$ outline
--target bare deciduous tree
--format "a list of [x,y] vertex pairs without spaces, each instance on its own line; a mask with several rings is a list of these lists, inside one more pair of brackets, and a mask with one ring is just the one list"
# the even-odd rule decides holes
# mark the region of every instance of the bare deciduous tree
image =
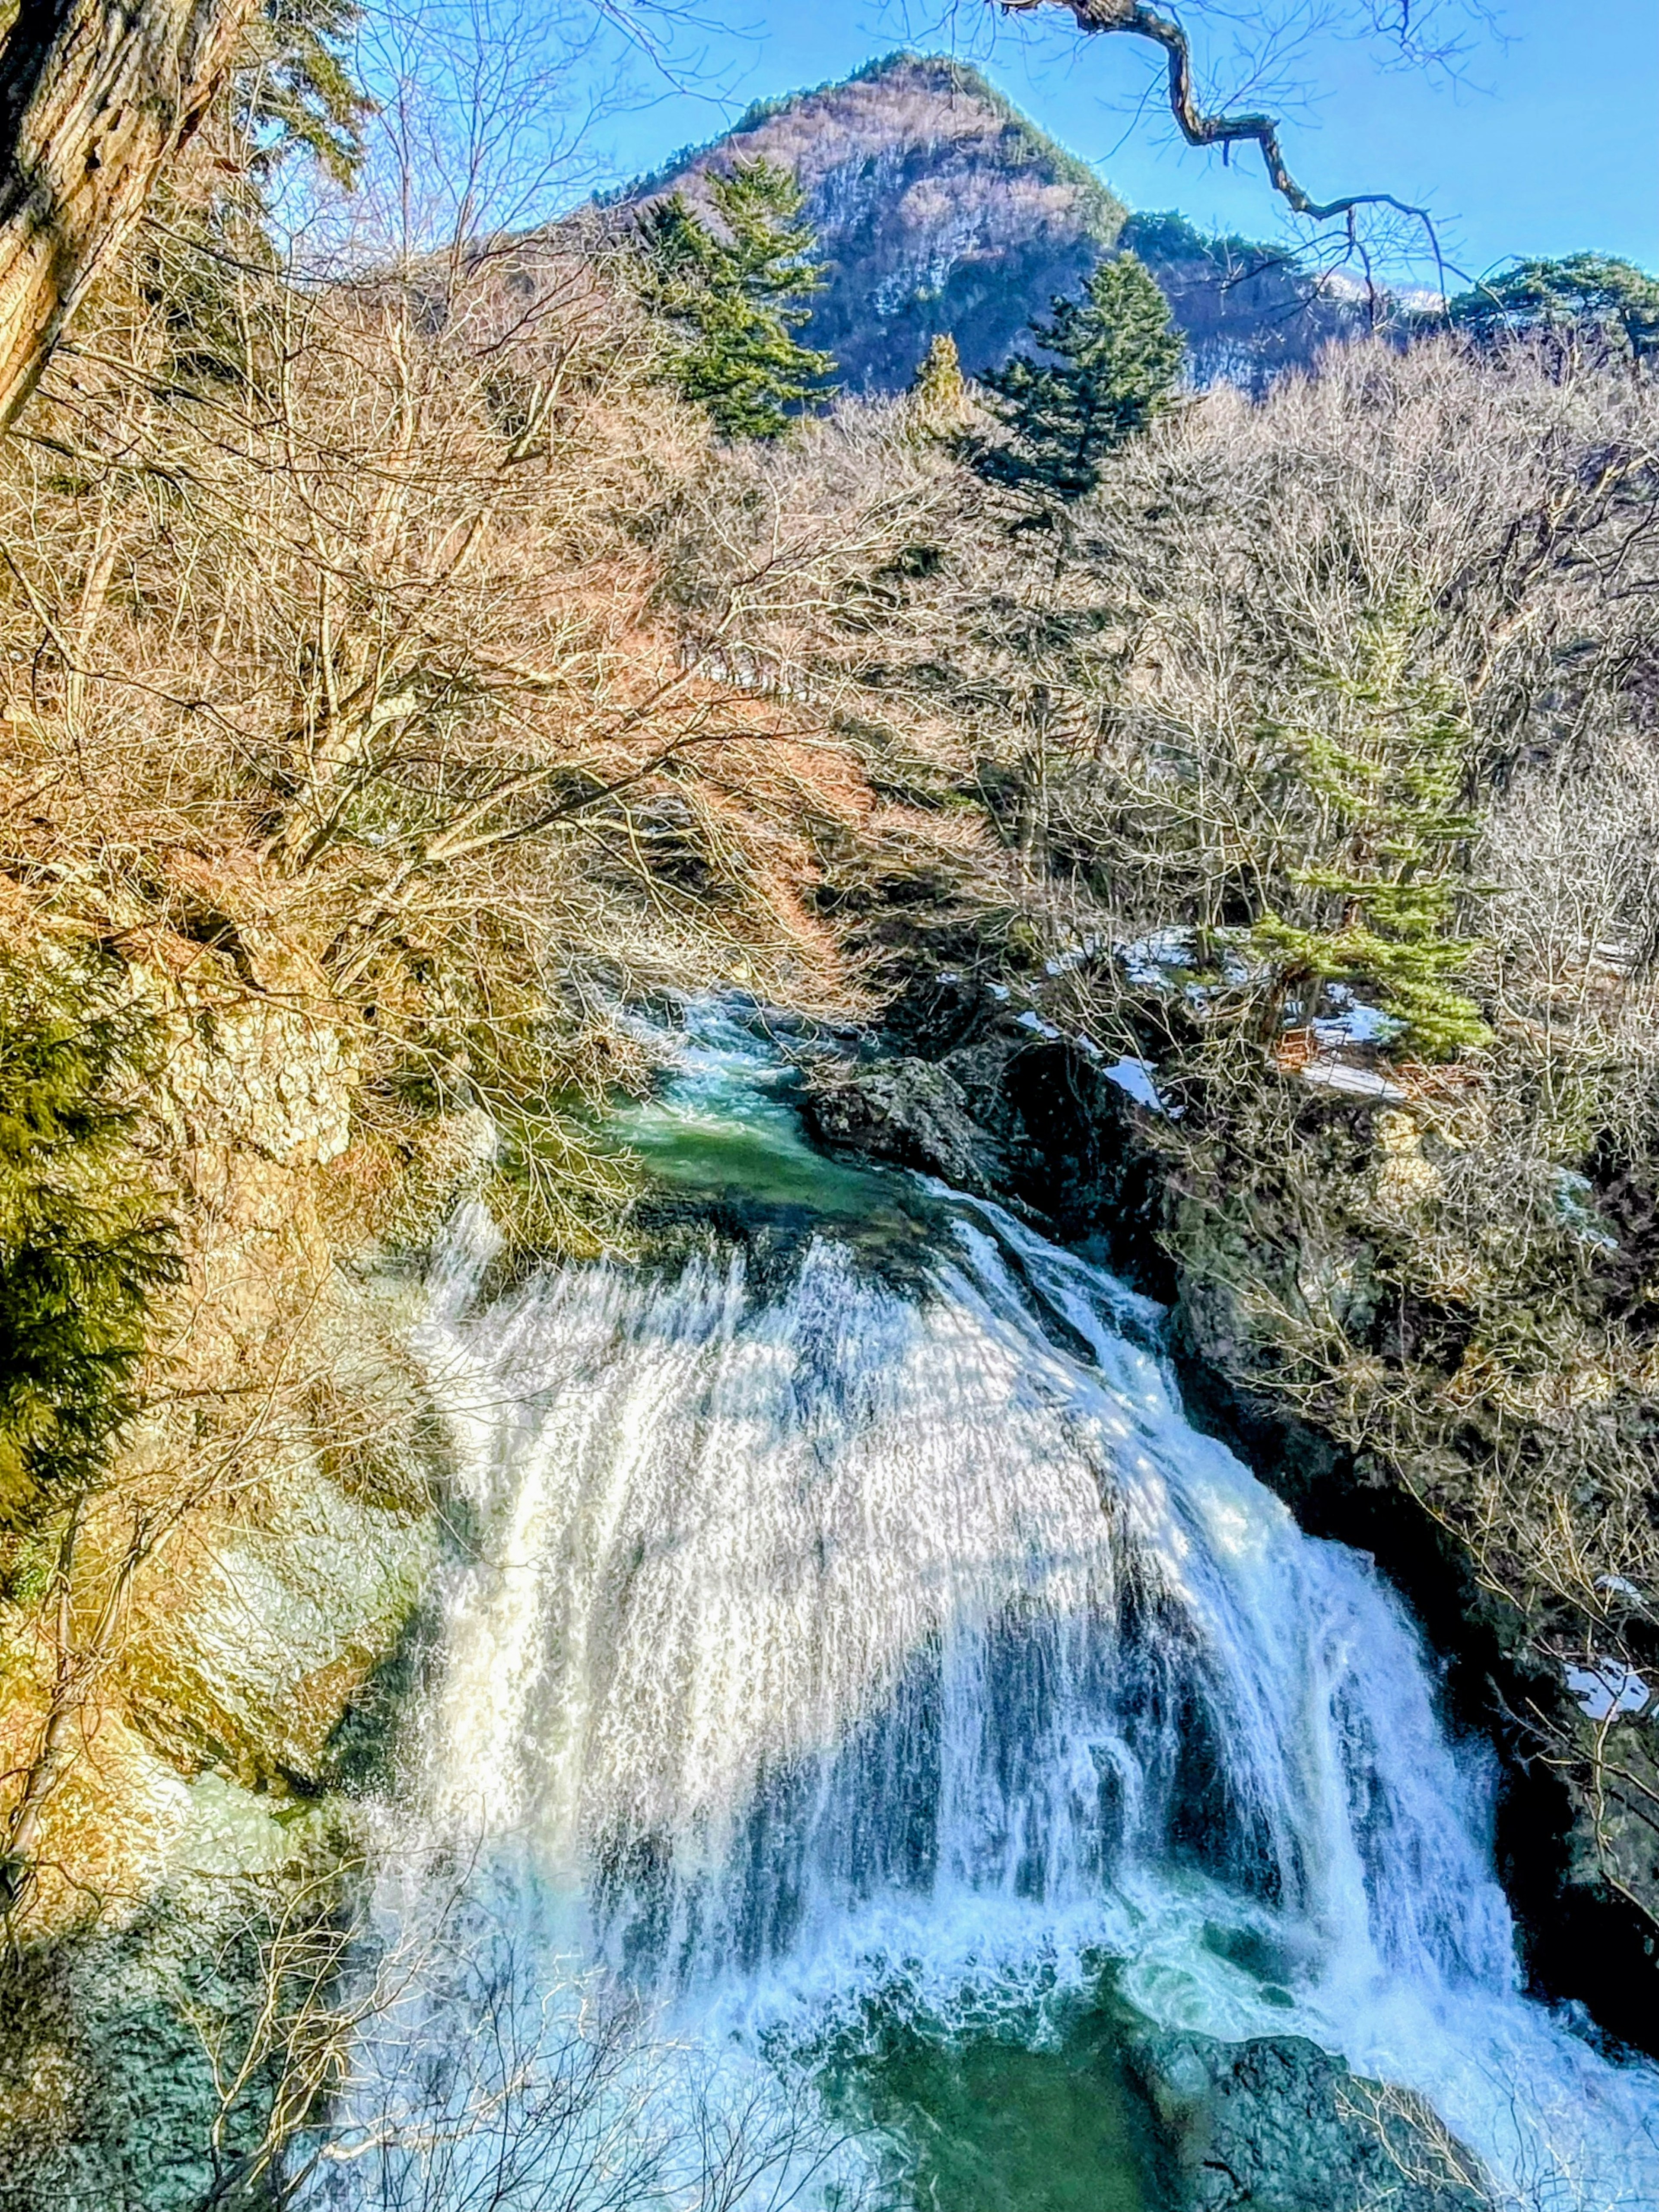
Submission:
[[[1006,13],[1030,13],[1044,7],[1062,7],[1085,33],[1124,35],[1146,42],[1161,54],[1165,75],[1164,102],[1184,141],[1196,149],[1221,147],[1224,157],[1234,144],[1255,144],[1271,186],[1293,214],[1316,223],[1344,221],[1355,251],[1364,252],[1356,223],[1360,210],[1386,210],[1419,224],[1438,262],[1439,253],[1430,212],[1382,190],[1352,192],[1316,201],[1291,173],[1280,143],[1281,118],[1261,107],[1208,104],[1200,85],[1191,37],[1181,17],[1142,0],[998,0]],[[1455,35],[1441,35],[1437,21],[1450,13],[1443,0],[1419,6],[1388,4],[1388,0],[1358,0],[1358,4],[1335,10],[1308,9],[1301,29],[1340,27],[1363,32],[1385,43],[1399,58],[1416,63],[1449,61],[1459,50]],[[1259,29],[1264,45],[1286,35],[1283,16],[1265,20]],[[1250,19],[1248,10],[1216,8],[1212,12],[1235,30]],[[1202,18],[1203,4],[1192,12]]]
[[651,2002],[565,1954],[510,1879],[498,1884],[475,1853],[441,1850],[380,1869],[393,1911],[393,1933],[378,1928],[371,1887],[347,1900],[336,1877],[294,1885],[259,1929],[252,1974],[227,1973],[237,2001],[198,2014],[220,2100],[212,2142],[217,2176],[200,2212],[259,2198],[298,2212],[550,2212],[574,2204],[610,2212],[781,2212],[833,2169],[848,2212],[861,2202],[860,2181],[811,2090],[737,2054],[719,2057],[667,2039]]

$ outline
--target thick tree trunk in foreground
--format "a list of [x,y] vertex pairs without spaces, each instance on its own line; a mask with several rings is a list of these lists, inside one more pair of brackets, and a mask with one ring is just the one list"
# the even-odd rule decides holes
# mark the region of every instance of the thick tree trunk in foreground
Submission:
[[21,0],[0,51],[0,430],[10,423],[33,386],[52,347],[98,269],[130,234],[164,165],[198,128],[221,84],[254,0]]

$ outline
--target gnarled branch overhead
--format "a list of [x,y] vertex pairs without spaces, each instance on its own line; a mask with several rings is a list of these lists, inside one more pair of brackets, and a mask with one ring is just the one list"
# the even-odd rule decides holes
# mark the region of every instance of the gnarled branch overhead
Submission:
[[1085,33],[1125,33],[1152,41],[1166,57],[1168,106],[1187,143],[1200,149],[1252,140],[1258,144],[1270,183],[1296,214],[1320,222],[1350,216],[1362,206],[1384,206],[1429,225],[1429,212],[1385,192],[1354,193],[1322,203],[1313,200],[1290,173],[1279,144],[1278,118],[1260,111],[1206,113],[1199,101],[1188,35],[1178,21],[1139,0],[1000,0],[1004,13],[1030,12],[1042,6],[1063,6]]
[[163,166],[197,131],[222,83],[254,0],[28,0],[16,10],[0,50],[0,429],[14,420],[89,282],[138,221]]

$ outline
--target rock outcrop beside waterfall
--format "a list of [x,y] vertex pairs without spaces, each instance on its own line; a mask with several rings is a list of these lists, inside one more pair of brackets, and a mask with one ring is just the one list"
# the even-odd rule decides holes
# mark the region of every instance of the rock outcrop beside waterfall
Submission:
[[1419,2098],[1353,2075],[1344,2063],[1302,2038],[1256,2039],[1235,2045],[1188,2032],[1132,2033],[1126,2045],[1127,2070],[1149,2101],[1168,2148],[1173,2212],[1247,2212],[1247,2208],[1273,2207],[1273,2212],[1492,2212],[1493,2201],[1471,2155],[1452,2138]]
[[804,1108],[808,1127],[825,1146],[853,1148],[878,1159],[938,1176],[953,1188],[988,1197],[1006,1191],[1009,1178],[1007,1161],[996,1139],[975,1115],[969,1096],[948,1059],[937,1064],[912,1059],[821,1070],[805,1092]]
[[[362,1069],[343,1027],[302,1010],[306,996],[324,1002],[313,978],[265,960],[252,989],[234,988],[223,963],[198,951],[182,978],[160,961],[136,977],[167,1039],[151,1110],[158,1139],[178,1164],[190,1265],[189,1387],[229,1401],[252,1381],[271,1395],[269,1417],[246,1423],[243,1479],[216,1486],[174,1570],[138,1607],[115,1671],[125,1720],[185,1778],[212,1770],[264,1792],[314,1794],[334,1780],[334,1735],[416,1612],[435,1554],[446,1440],[405,1345],[418,1310],[418,1283],[375,1262],[376,1211],[362,1203],[362,1182],[374,1173],[356,1116]],[[388,1193],[392,1212],[433,1205],[478,1161],[489,1133],[472,1128],[439,1140],[434,1190],[422,1191],[418,1164],[405,1190]],[[177,1448],[155,1425],[134,1436],[135,1457]]]
[[[147,2212],[195,2212],[216,2185],[214,2134],[227,2160],[258,2141],[279,2059],[228,2090],[210,2060],[214,2039],[258,2016],[279,1953],[301,1966],[344,1905],[348,1794],[381,1754],[392,1720],[386,1685],[404,1654],[445,1541],[446,1431],[406,1347],[421,1290],[379,1241],[389,1230],[420,1237],[485,1156],[489,1131],[458,1123],[393,1166],[362,1140],[360,1061],[344,1027],[304,1009],[324,995],[290,957],[239,945],[245,966],[155,932],[128,984],[162,1042],[135,1160],[164,1164],[185,1250],[182,1333],[146,1412],[124,1440],[110,1529],[86,1516],[100,1546],[121,1541],[128,1515],[151,1514],[167,1528],[167,1548],[137,1577],[79,1729],[85,1740],[47,1803],[38,1905],[9,1985],[0,2038],[0,2207],[143,2205]],[[0,1746],[17,1772],[33,1757],[52,1687],[50,1650],[9,1627]],[[173,1526],[164,1517],[181,1492],[191,1510]]]

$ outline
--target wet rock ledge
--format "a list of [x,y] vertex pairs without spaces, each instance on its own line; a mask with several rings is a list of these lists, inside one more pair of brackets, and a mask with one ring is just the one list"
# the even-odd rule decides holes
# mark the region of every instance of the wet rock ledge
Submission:
[[1167,2153],[1166,2189],[1174,2212],[1366,2212],[1385,2205],[1393,2212],[1492,2212],[1493,2201],[1474,2160],[1414,2095],[1352,2075],[1345,2063],[1303,2038],[1265,2038],[1231,2045],[1191,2033],[1148,2031],[1129,2039],[1124,2056],[1128,2078],[1148,2103]]

